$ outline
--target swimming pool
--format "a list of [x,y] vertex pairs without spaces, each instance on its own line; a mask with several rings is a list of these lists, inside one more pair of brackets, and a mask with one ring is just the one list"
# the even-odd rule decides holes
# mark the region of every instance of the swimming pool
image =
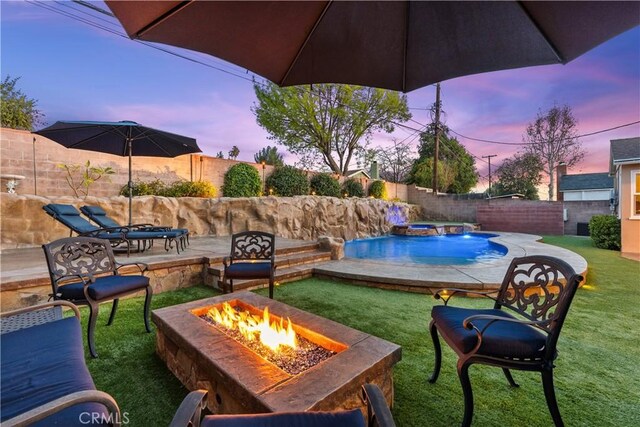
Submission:
[[394,235],[372,238],[353,240],[345,243],[345,255],[352,258],[371,259],[395,262],[408,262],[426,264],[452,264],[461,265],[501,258],[508,252],[507,248],[488,240],[496,234],[478,233],[473,234],[430,236],[400,236]]

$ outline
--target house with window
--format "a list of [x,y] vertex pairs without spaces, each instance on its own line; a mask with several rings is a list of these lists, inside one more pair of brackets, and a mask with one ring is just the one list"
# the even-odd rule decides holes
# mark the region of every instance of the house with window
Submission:
[[618,217],[621,221],[621,251],[623,256],[640,260],[640,137],[610,140],[610,174],[614,177],[614,181],[616,210]]

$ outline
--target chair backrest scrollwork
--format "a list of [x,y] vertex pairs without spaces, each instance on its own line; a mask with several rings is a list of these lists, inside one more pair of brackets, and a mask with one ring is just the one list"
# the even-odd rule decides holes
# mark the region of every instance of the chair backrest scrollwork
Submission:
[[500,289],[495,307],[498,308],[503,307],[508,308],[531,320],[547,322],[539,327],[549,333],[549,339],[555,344],[573,297],[582,279],[569,264],[562,260],[546,256],[527,256],[529,257],[514,258],[508,269]]
[[108,241],[101,239],[86,237],[71,237],[57,240],[43,246],[52,283],[54,294],[57,293],[57,285],[66,278],[78,280],[78,276],[85,278],[107,274],[114,274],[116,270],[116,263],[113,251]]
[[275,256],[275,236],[270,233],[255,231],[248,231],[246,232],[237,233],[232,236],[231,252],[231,256],[234,260],[274,260]]

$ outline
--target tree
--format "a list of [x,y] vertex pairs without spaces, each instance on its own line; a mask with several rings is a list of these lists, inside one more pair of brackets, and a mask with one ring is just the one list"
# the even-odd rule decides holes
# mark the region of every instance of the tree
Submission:
[[537,186],[541,183],[543,166],[538,156],[531,153],[521,153],[505,160],[495,172],[498,180],[492,187],[493,195],[518,194],[523,194],[526,199],[535,200],[539,199]]
[[0,83],[0,108],[1,126],[9,128],[22,129],[32,131],[36,127],[41,125],[44,116],[41,111],[36,108],[37,104],[37,100],[29,98],[18,89],[16,87],[19,77],[13,79],[7,75],[4,80]]
[[[475,169],[475,161],[473,157],[457,139],[449,136],[447,127],[441,125],[441,129],[438,160],[438,191],[459,194],[468,193],[471,188],[477,184],[478,175]],[[408,175],[407,183],[425,187],[432,187],[433,175],[433,160],[435,148],[435,126],[432,122],[420,136],[419,157],[414,162]]]
[[234,145],[228,154],[229,159],[231,159],[236,160],[240,152],[238,147]]
[[543,172],[549,177],[548,194],[549,200],[553,200],[554,196],[556,166],[561,162],[566,163],[567,167],[576,166],[584,157],[585,153],[577,136],[577,122],[570,107],[566,105],[559,107],[555,105],[546,112],[539,111],[535,120],[527,126],[523,139],[527,143],[525,147],[526,152],[535,155],[540,158],[543,166]]
[[264,161],[265,164],[275,166],[284,166],[283,155],[277,152],[277,147],[268,146],[261,149],[254,155],[254,159],[256,163],[261,163]]
[[392,147],[379,148],[377,151],[377,156],[379,163],[380,178],[390,182],[404,182],[411,168],[413,160],[411,157],[411,149],[409,145],[400,143],[394,139]]
[[216,158],[224,159],[224,153],[221,151],[220,151],[216,154]]
[[281,88],[274,84],[261,85],[256,83],[254,88],[258,101],[252,108],[258,124],[270,134],[270,138],[281,144],[294,154],[298,155],[305,166],[324,164],[332,171],[344,175],[348,169],[354,153],[365,146],[372,132],[380,130],[387,132],[393,132],[395,121],[406,121],[411,117],[405,96],[393,91],[349,85],[321,84],[306,88],[296,87]]

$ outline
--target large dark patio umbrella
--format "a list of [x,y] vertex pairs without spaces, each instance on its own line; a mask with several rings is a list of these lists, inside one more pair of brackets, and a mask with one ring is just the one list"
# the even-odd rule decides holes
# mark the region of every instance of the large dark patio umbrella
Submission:
[[578,1],[482,1],[473,2],[426,1],[307,1],[291,2],[269,1],[106,1],[131,38],[163,43],[207,53],[243,67],[282,86],[317,83],[346,83],[391,89],[407,92],[430,84],[465,75],[544,64],[567,63],[596,46],[640,23],[640,2]]
[[56,142],[68,148],[72,148],[107,153],[122,156],[129,156],[129,177],[128,181],[129,195],[129,225],[132,220],[132,156],[173,157],[185,154],[201,152],[195,139],[143,126],[135,122],[130,121],[110,122],[78,121],[59,121],[51,126],[35,132]]

